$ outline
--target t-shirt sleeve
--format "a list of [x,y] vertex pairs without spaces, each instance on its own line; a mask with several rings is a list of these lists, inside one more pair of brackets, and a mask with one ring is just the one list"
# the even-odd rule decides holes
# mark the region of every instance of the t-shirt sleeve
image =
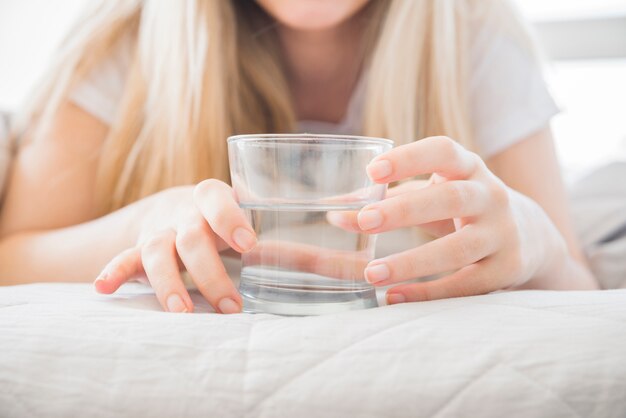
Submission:
[[549,92],[543,77],[541,65],[522,45],[504,34],[497,35],[485,30],[476,37],[472,50],[469,100],[471,108],[470,114],[474,129],[474,136],[478,153],[484,158],[491,157],[548,125],[550,120],[559,110]]
[[69,99],[74,103],[106,124],[111,125],[114,121],[124,90],[126,77],[129,70],[131,57],[129,45],[125,41],[117,47],[110,56],[91,71],[69,94]]

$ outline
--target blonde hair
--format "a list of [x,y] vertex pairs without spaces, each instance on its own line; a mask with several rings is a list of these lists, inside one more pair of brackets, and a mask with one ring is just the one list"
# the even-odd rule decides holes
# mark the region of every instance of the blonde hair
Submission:
[[[37,123],[40,135],[45,135],[45,128],[71,91],[122,42],[132,42],[132,60],[118,112],[101,152],[97,188],[102,212],[108,212],[163,189],[212,177],[228,181],[226,138],[234,133],[291,132],[295,129],[295,117],[273,25],[268,16],[253,1],[153,0],[102,0],[90,10],[68,37],[25,120]],[[468,45],[473,26],[482,21],[498,22],[501,27],[521,27],[511,9],[499,0],[371,0],[367,7],[368,29],[363,54],[367,84],[363,134],[390,138],[400,144],[433,135],[449,135],[472,149],[472,127],[470,122],[467,85]]]

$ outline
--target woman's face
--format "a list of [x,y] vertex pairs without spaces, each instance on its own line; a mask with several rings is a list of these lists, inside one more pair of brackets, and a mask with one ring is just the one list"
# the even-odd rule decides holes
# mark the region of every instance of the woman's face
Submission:
[[291,29],[298,30],[307,30],[312,31],[328,29],[339,25],[353,16],[365,6],[369,0],[256,0],[259,5],[271,16],[281,24]]

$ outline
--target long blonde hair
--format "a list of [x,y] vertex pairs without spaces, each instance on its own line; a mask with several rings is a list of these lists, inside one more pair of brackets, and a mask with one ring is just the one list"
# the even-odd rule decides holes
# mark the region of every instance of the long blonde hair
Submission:
[[[293,132],[296,122],[273,23],[254,1],[229,0],[101,0],[86,15],[68,36],[49,75],[41,87],[24,120],[38,123],[41,135],[73,88],[110,55],[121,42],[132,40],[132,61],[116,118],[110,129],[99,158],[98,193],[102,212],[108,212],[163,189],[212,177],[228,181],[226,138],[234,133]],[[499,22],[500,27],[516,27],[524,38],[524,30],[509,6],[498,0],[371,0],[367,6],[368,40],[364,45],[367,86],[363,134],[390,138],[400,145],[429,135],[447,135],[455,138],[471,149],[473,128],[470,123],[467,85],[468,45],[473,26],[482,21]]]

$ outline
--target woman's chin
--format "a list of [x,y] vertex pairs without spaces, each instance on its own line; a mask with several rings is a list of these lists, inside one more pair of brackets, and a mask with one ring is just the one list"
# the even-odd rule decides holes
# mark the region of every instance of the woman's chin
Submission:
[[333,0],[301,0],[295,1],[291,0],[287,1],[283,0],[257,0],[257,2],[265,11],[282,25],[290,29],[301,31],[322,31],[334,28],[340,25],[355,15],[367,4],[369,0],[345,0],[341,1]]

